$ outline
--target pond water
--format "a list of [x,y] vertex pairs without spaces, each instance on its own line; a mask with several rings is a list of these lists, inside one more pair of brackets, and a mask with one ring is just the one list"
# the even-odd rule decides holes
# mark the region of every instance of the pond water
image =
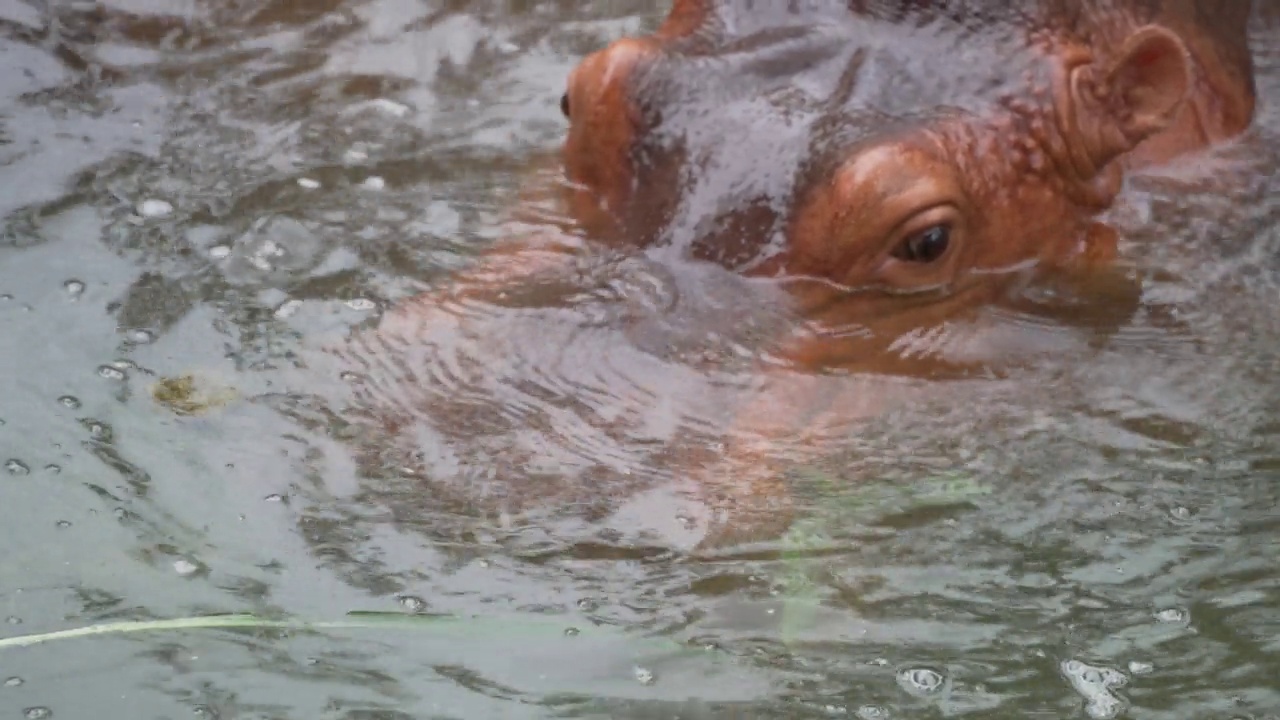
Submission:
[[[521,192],[546,176],[565,125],[557,105],[566,74],[584,53],[653,25],[661,13],[649,2],[462,2],[455,0],[105,0],[97,3],[0,0],[0,371],[0,615],[4,638],[109,623],[244,613],[295,623],[347,621],[346,627],[152,629],[0,648],[0,718],[484,718],[495,717],[738,718],[742,717],[1280,719],[1280,314],[1280,112],[1280,37],[1264,20],[1254,29],[1262,107],[1254,138],[1222,151],[1217,175],[1138,177],[1113,216],[1126,235],[1124,271],[1108,298],[1063,312],[1000,311],[988,325],[1036,353],[998,372],[946,379],[871,375],[789,376],[809,391],[868,400],[884,410],[813,423],[804,440],[765,446],[774,484],[716,452],[735,432],[736,399],[761,387],[749,339],[774,318],[742,304],[742,283],[726,272],[669,258],[588,253],[575,270],[497,304],[434,307],[411,296],[443,285],[497,239],[554,227],[557,209]],[[768,495],[764,515],[734,516],[723,498]],[[742,542],[706,544],[721,529]]]

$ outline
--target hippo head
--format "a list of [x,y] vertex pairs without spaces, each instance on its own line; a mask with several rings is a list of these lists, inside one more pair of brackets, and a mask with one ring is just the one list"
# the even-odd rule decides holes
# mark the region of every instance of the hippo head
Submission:
[[576,214],[589,228],[632,244],[676,245],[746,273],[806,280],[886,309],[905,295],[920,299],[958,296],[1014,270],[1067,264],[1109,253],[1115,235],[1095,219],[1119,193],[1126,155],[1170,124],[1185,103],[1193,76],[1187,48],[1178,35],[1161,25],[1126,16],[1099,23],[1079,12],[1063,19],[1057,10],[992,12],[978,21],[897,6],[891,15],[841,2],[784,3],[702,2],[679,1],[655,34],[617,41],[584,59],[571,74],[561,107],[570,121],[563,158]]

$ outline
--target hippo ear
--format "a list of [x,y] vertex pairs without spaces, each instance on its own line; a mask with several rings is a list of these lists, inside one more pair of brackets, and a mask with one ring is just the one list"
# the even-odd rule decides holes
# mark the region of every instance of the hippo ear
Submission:
[[1184,104],[1191,83],[1189,55],[1186,46],[1178,36],[1163,27],[1150,25],[1137,30],[1128,38],[1109,64],[1079,66],[1070,74],[1070,93],[1075,110],[1075,128],[1095,169],[1104,166],[1116,157],[1130,151],[1146,138],[1168,127]]
[[1189,54],[1184,42],[1173,32],[1158,26],[1145,26],[1128,38],[1106,75],[1105,91],[1111,98],[1119,130],[1131,141],[1137,142],[1167,127],[1172,123],[1187,97],[1191,81]]

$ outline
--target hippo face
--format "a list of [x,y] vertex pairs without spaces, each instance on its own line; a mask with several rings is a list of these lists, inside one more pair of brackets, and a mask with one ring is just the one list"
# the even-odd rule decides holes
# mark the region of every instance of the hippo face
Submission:
[[912,297],[957,296],[1007,271],[1063,264],[1108,254],[1115,236],[1095,219],[1119,193],[1126,154],[1171,125],[1186,101],[1193,76],[1188,48],[1178,34],[1151,22],[1114,23],[1107,32],[1055,25],[1049,16],[1028,25],[1026,14],[980,27],[887,21],[840,3],[810,3],[806,10],[793,3],[755,3],[789,9],[732,11],[736,3],[679,2],[654,35],[621,40],[586,58],[572,73],[561,106],[570,122],[563,157],[574,211],[588,228],[631,244],[680,246],[749,274],[807,279],[880,306]]

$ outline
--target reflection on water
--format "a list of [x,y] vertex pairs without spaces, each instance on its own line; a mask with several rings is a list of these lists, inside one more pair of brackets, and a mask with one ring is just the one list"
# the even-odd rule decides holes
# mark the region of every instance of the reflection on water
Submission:
[[[561,230],[556,208],[521,192],[552,182],[563,77],[582,54],[655,21],[653,3],[137,1],[58,3],[0,2],[3,270],[0,274],[0,493],[5,636],[111,621],[240,612],[329,620],[354,609],[465,616],[468,624],[309,632],[178,632],[78,640],[0,652],[0,707],[13,716],[392,717],[1136,717],[1276,717],[1279,635],[1276,400],[1280,219],[1275,177],[1280,61],[1273,29],[1257,23],[1262,113],[1256,138],[1218,154],[1217,166],[1136,179],[1114,216],[1128,238],[1121,271],[1077,285],[1026,287],[1014,301],[899,340],[898,354],[945,352],[967,368],[933,380],[907,375],[759,373],[757,362],[792,321],[768,289],[712,267],[597,248]],[[578,257],[566,270],[538,273],[495,303],[425,298],[494,241],[517,233],[551,239],[508,260],[534,269],[569,245]],[[796,405],[755,417],[767,383],[778,383]],[[755,443],[750,432],[801,418],[802,433]],[[725,461],[726,442],[757,448],[750,461]]]

